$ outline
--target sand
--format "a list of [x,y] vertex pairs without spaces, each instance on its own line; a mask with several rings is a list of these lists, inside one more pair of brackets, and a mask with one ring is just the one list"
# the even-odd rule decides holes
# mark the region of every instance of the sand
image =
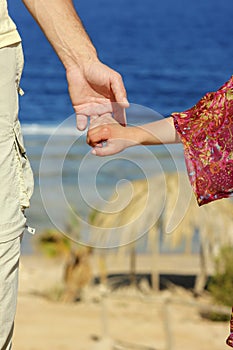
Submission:
[[[32,256],[23,256],[21,261],[18,305],[15,325],[14,344],[14,350],[83,350],[138,349],[151,350],[160,349],[173,350],[190,349],[208,350],[231,349],[225,345],[225,339],[228,334],[229,322],[212,322],[201,317],[199,311],[199,305],[208,305],[212,302],[206,292],[202,298],[195,299],[190,291],[181,287],[175,287],[154,293],[150,291],[146,282],[142,282],[141,290],[123,286],[116,290],[111,291],[99,285],[93,285],[87,288],[82,301],[74,303],[62,303],[45,297],[46,293],[59,289],[61,283],[64,263],[61,259],[49,260],[37,255]],[[198,269],[198,257],[194,255],[186,256],[172,255],[170,256],[162,256],[159,261],[159,268],[161,273],[172,273],[176,272],[184,275],[196,273]],[[118,272],[126,273],[129,260],[112,256],[108,260],[109,272],[114,274]],[[138,260],[137,272],[147,272],[150,261],[149,256],[141,256]],[[94,274],[98,274],[97,262],[95,258],[92,258]]]

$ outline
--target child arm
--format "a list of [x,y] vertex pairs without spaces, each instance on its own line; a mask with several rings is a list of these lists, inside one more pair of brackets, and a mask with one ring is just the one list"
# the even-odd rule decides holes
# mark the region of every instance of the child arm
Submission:
[[[172,117],[166,118],[150,123],[139,126],[123,127],[116,122],[112,117],[102,117],[101,121],[99,116],[98,123],[102,123],[96,126],[93,122],[87,134],[87,143],[93,147],[92,153],[99,156],[112,155],[132,146],[141,145],[156,145],[181,142],[175,129]],[[106,142],[104,147],[99,146],[102,142]]]

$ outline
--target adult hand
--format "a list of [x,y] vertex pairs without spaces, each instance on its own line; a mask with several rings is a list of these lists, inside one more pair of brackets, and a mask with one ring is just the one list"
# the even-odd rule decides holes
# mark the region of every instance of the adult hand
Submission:
[[85,129],[87,124],[87,117],[101,115],[105,113],[113,113],[116,120],[125,126],[126,121],[124,109],[128,107],[128,102],[126,98],[126,92],[120,75],[116,72],[100,62],[97,56],[96,50],[87,34],[71,0],[56,0],[52,1],[44,0],[37,1],[33,0],[22,0],[43,31],[66,69],[69,92],[74,109],[77,116],[77,127],[81,130]]
[[80,130],[84,130],[87,125],[88,117],[95,117],[108,114],[107,113],[113,114],[116,121],[125,127],[126,121],[125,110],[129,105],[126,97],[126,93],[122,79],[120,74],[110,68],[102,63],[97,59],[91,60],[84,64],[82,68],[75,66],[69,67],[66,72],[70,97],[76,114],[77,124],[77,128]]

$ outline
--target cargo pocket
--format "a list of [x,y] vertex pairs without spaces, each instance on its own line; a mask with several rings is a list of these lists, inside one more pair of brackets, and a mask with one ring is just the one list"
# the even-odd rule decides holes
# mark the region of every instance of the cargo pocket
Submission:
[[34,186],[33,174],[32,171],[29,161],[27,157],[26,152],[23,141],[20,124],[18,120],[14,127],[14,131],[15,141],[14,143],[16,152],[17,162],[17,172],[18,178],[17,180],[19,189],[20,205],[22,210],[29,207],[30,205],[30,199],[32,195]]
[[23,44],[19,43],[15,45],[16,49],[15,51],[16,55],[16,78],[15,78],[17,90],[18,92],[21,96],[24,95],[24,92],[20,86],[20,82],[23,70],[24,64],[24,56],[23,52],[22,45]]

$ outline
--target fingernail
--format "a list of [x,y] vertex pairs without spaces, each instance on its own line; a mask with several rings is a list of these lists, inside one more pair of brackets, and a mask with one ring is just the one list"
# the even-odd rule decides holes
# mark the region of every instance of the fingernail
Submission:
[[91,153],[94,155],[96,155],[96,150],[94,148]]
[[81,131],[85,130],[86,126],[86,124],[84,123],[78,123],[77,126],[77,128]]
[[128,104],[129,104],[128,100],[126,99],[128,98],[123,98],[123,103]]

